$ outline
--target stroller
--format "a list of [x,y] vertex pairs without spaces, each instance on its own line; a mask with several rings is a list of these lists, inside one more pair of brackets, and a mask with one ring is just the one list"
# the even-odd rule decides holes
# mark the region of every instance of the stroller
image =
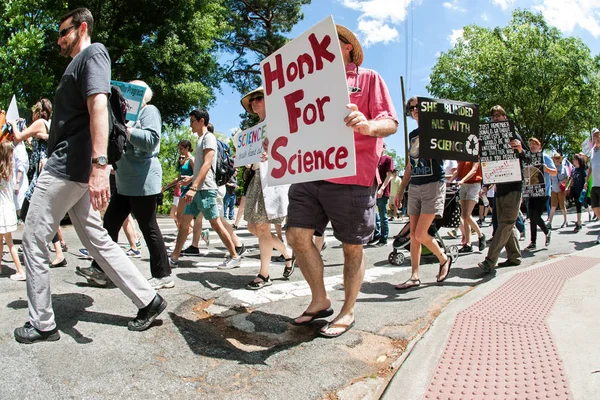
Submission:
[[[446,246],[439,232],[440,227],[455,228],[460,225],[460,206],[458,200],[458,190],[455,188],[447,188],[444,206],[444,210],[442,218],[434,219],[431,225],[428,229],[428,234],[434,237],[440,247],[446,254],[452,258],[453,262],[458,258],[459,250],[457,245]],[[395,265],[402,265],[406,259],[410,254],[410,221],[401,230],[399,234],[395,238],[393,244],[393,250],[388,257],[388,263]],[[437,258],[423,245],[421,257],[432,258]]]

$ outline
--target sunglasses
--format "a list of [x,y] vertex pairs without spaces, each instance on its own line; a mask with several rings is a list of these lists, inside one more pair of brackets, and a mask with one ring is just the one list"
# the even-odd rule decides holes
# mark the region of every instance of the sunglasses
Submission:
[[254,102],[262,101],[265,98],[262,96],[256,96],[258,97],[254,97],[249,100],[249,103],[252,104]]
[[409,106],[407,109],[409,113],[413,111],[413,110],[417,110],[418,112],[418,105],[411,105],[413,106]]
[[59,31],[58,34],[59,38],[61,38],[65,36],[74,28],[76,28],[76,26],[74,25],[72,25]]

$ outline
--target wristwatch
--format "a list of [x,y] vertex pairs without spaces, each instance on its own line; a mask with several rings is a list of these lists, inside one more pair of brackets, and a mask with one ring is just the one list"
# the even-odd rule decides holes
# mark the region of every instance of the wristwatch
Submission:
[[99,156],[95,158],[92,158],[92,162],[93,164],[97,164],[100,166],[105,166],[108,164],[108,160],[106,156]]

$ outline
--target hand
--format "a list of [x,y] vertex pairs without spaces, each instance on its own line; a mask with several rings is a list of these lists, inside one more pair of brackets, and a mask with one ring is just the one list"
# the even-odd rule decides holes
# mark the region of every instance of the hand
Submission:
[[262,151],[260,159],[262,163],[263,162],[264,162],[268,160],[268,154],[267,152],[263,152]]
[[367,136],[371,136],[371,126],[369,122],[363,113],[358,110],[358,106],[354,104],[348,104],[346,107],[351,111],[349,115],[344,119],[346,126],[351,128],[355,131],[363,135]]
[[522,145],[521,141],[517,139],[513,139],[510,143],[512,149],[520,153],[522,153],[523,149],[522,150]]
[[192,200],[193,201],[195,194],[196,196],[196,191],[190,189],[186,192],[184,200],[186,204],[191,204]]
[[179,182],[180,185],[183,186],[189,186],[192,182],[192,176],[184,176],[186,177],[181,177],[181,179]]
[[399,196],[399,194],[396,194],[395,198],[394,196],[394,204],[397,209],[401,209],[402,205],[402,197],[404,196]]
[[384,190],[382,186],[377,192],[376,194],[377,198],[381,198],[383,196],[384,192]]
[[91,204],[94,210],[101,210],[107,207],[110,194],[108,172],[107,174],[106,166],[100,166],[93,163],[88,184]]

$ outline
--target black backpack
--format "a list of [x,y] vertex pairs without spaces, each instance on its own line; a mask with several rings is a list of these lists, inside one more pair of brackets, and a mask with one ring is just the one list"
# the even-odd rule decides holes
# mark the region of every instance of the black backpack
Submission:
[[217,157],[216,170],[214,171],[216,183],[219,187],[225,184],[230,181],[231,177],[235,174],[234,161],[231,152],[230,148],[228,145],[217,138],[217,152],[215,156]]
[[127,128],[126,123],[127,103],[118,86],[111,85],[111,92],[109,98],[109,134],[107,152],[108,163],[112,165],[115,170],[117,169],[116,163],[118,162],[125,151],[127,139]]

